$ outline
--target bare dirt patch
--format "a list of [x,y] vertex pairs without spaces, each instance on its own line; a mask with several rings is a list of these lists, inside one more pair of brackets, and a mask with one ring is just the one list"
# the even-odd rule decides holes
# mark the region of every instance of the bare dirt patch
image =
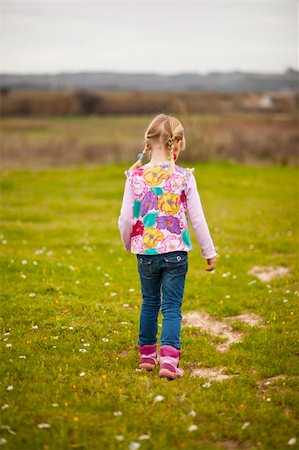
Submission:
[[197,376],[195,377],[206,378],[210,380],[208,381],[217,381],[221,382],[224,380],[237,376],[237,374],[226,374],[222,373],[227,369],[225,367],[222,367],[218,368],[196,368],[191,371],[191,376]]
[[257,381],[257,383],[258,389],[260,394],[265,394],[269,388],[275,388],[277,391],[282,392],[283,388],[283,386],[275,384],[280,381],[299,379],[299,377],[297,376],[291,376],[280,374],[282,375],[279,375],[267,378]]
[[231,439],[225,439],[217,441],[215,448],[215,449],[224,450],[248,450],[253,447],[245,442],[241,443],[240,443]]
[[217,344],[217,350],[221,352],[226,352],[232,343],[237,343],[241,342],[245,332],[238,330],[234,330],[228,322],[236,320],[252,326],[258,325],[262,325],[262,319],[255,314],[251,314],[247,313],[236,316],[232,316],[221,321],[217,320],[205,312],[203,311],[192,311],[183,315],[182,325],[189,327],[197,327],[202,329],[215,336],[225,339],[225,342]]
[[290,272],[289,268],[281,266],[253,266],[248,272],[248,274],[255,276],[259,279],[264,282],[269,282],[273,280],[273,279],[280,278],[285,276]]
[[233,321],[239,321],[247,325],[254,326],[264,326],[263,321],[263,320],[261,317],[254,313],[246,313],[235,316],[229,317],[228,318],[227,316],[226,321],[232,322]]

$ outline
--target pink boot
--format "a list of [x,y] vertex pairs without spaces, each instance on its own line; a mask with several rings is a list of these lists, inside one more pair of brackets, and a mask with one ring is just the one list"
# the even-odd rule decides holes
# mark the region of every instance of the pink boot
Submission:
[[152,345],[146,345],[138,346],[139,352],[140,352],[140,356],[139,367],[148,371],[152,371],[157,363],[158,359],[158,356],[156,350],[156,344]]
[[184,372],[182,369],[178,368],[180,355],[181,351],[169,345],[160,347],[160,366],[159,377],[166,377],[172,379],[183,376]]

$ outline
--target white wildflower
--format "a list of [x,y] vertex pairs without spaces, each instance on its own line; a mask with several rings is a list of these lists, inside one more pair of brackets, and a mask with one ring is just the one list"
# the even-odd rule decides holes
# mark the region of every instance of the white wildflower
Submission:
[[230,295],[226,295],[225,297],[226,299],[230,298]]
[[141,435],[137,438],[140,440],[145,440],[150,439],[150,435],[146,434],[142,434],[144,435]]
[[104,274],[105,277],[109,277],[110,275],[107,273]]
[[298,440],[294,437],[292,438],[288,441],[288,445],[294,445],[297,441]]
[[10,343],[6,344],[6,348],[12,347],[12,345],[13,344]]
[[211,386],[211,383],[209,382],[205,382],[202,386],[205,388],[207,388]]
[[128,306],[129,308],[129,304],[125,303],[124,305],[123,303],[123,307],[127,308]]
[[116,435],[115,438],[117,441],[123,441],[124,440],[124,436],[122,435]]
[[22,262],[20,262],[24,265],[27,264],[27,260],[22,260]]
[[33,332],[34,331],[38,330],[38,325],[33,325],[32,328]]
[[88,347],[91,345],[88,343],[84,343],[83,346]]
[[196,416],[196,412],[193,410],[191,411],[190,411],[188,415],[192,417],[195,417]]
[[82,372],[78,375],[81,377],[86,375],[86,373],[84,372]]
[[69,330],[73,330],[75,328],[71,326],[67,328],[69,328]]
[[12,430],[10,426],[8,425],[3,425],[2,424],[1,429],[5,430],[9,433],[13,435],[16,435],[16,432]]
[[38,265],[38,263],[35,259],[33,262],[33,265]]
[[164,396],[161,395],[157,395],[154,400],[156,402],[160,402],[164,400]]
[[108,342],[110,340],[106,338],[102,338],[103,343],[104,342]]
[[242,426],[242,428],[243,430],[247,428],[250,424],[250,422],[245,422]]
[[69,265],[69,269],[73,271],[75,270],[75,267],[73,265]]
[[197,430],[198,428],[198,426],[193,424],[194,425],[192,425],[188,427],[188,431],[192,432],[193,431]]
[[40,423],[39,425],[38,423],[38,428],[42,428],[40,429],[45,428],[50,428],[50,424],[46,423]]
[[20,275],[22,279],[26,279],[27,277],[27,275],[23,274]]
[[58,407],[60,405],[57,403],[52,403],[53,408],[54,407]]
[[122,411],[116,411],[112,413],[114,414],[112,415],[117,416],[121,416],[122,415]]
[[139,449],[140,445],[140,443],[136,442],[131,442],[129,445],[129,450],[135,450]]
[[4,410],[10,407],[9,406],[8,404],[3,404],[1,408],[3,410]]
[[224,273],[223,272],[222,277],[224,277],[224,278],[229,276],[230,274],[230,272],[226,272],[228,273]]
[[135,289],[134,288],[130,288],[129,291],[130,292],[135,292]]
[[0,445],[3,445],[7,443],[7,440],[6,439],[1,437],[0,440]]
[[32,298],[36,296],[36,294],[32,292],[32,293],[29,294],[29,297],[33,297]]
[[117,296],[117,293],[115,292],[111,292],[110,296],[112,297]]
[[88,351],[85,349],[79,349],[79,353],[80,352],[84,353]]
[[266,400],[267,402],[271,402],[271,398],[269,396]]
[[110,286],[110,283],[109,282],[105,282],[104,285],[105,287]]
[[7,387],[7,391],[12,391],[14,389],[13,386],[14,385],[10,385],[8,386]]

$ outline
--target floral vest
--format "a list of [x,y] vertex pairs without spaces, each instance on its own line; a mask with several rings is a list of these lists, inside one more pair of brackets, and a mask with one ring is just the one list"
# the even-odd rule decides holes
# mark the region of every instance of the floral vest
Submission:
[[190,251],[192,248],[188,228],[186,198],[185,192],[188,179],[193,169],[185,169],[179,166],[175,165],[175,171],[170,177],[168,174],[168,167],[164,165],[149,165],[149,164],[132,171],[125,171],[131,185],[134,199],[133,210],[134,221],[131,236],[131,253],[140,254],[158,254],[181,250],[182,251]]

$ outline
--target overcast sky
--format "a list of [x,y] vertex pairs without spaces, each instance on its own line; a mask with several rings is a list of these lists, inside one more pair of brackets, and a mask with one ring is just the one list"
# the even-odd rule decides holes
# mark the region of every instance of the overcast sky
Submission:
[[167,74],[182,72],[199,72],[241,70],[267,72],[281,72],[289,67],[298,68],[298,0],[254,0],[250,1],[202,0],[157,0],[119,1],[48,0],[26,1],[0,0],[1,18],[0,41],[0,72],[5,73],[56,73],[62,71],[91,71],[152,72]]

